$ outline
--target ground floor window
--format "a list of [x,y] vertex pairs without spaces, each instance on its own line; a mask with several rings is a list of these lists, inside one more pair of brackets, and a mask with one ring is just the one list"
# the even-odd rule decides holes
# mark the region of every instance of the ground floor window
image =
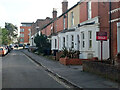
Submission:
[[63,37],[63,47],[65,47],[65,37]]
[[77,35],[77,39],[78,45],[77,46],[77,50],[79,50],[80,44],[80,39],[79,35]]
[[90,31],[88,32],[89,40],[89,48],[92,48],[92,31]]
[[82,43],[82,48],[85,48],[85,36],[84,32],[81,32],[81,37],[82,41],[81,39]]
[[57,40],[55,38],[55,48],[57,48]]
[[71,35],[72,40],[71,41],[71,48],[74,48],[74,37],[75,36]]
[[120,52],[120,22],[118,23],[117,24],[117,48],[118,50],[116,51]]

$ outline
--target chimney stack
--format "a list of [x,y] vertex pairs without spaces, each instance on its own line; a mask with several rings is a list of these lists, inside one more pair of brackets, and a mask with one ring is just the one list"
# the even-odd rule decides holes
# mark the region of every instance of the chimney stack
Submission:
[[53,13],[52,11],[53,15],[53,19],[57,18],[57,11],[54,7],[53,9]]
[[62,5],[62,13],[65,13],[68,9],[68,1],[67,0],[63,0]]

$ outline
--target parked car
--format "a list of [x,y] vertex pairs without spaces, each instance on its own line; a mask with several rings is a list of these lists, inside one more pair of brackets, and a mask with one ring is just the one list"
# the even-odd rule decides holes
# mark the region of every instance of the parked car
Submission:
[[27,45],[23,48],[28,49],[29,47],[29,45]]
[[9,53],[12,49],[11,46],[7,46],[8,50]]
[[34,52],[38,50],[38,47],[34,46],[29,46],[28,51],[30,52]]
[[8,49],[5,47],[0,47],[0,55],[3,56],[7,54],[8,53]]
[[23,44],[19,44],[18,49],[23,49],[24,45]]

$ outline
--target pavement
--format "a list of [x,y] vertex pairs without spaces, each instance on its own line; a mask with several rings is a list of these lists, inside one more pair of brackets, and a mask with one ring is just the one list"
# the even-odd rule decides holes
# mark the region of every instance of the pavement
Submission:
[[101,88],[118,89],[118,88],[120,89],[119,85],[120,85],[119,83],[115,82],[112,81],[105,78],[100,77],[100,76],[90,73],[86,72],[83,72],[83,70],[82,65],[73,65],[75,66],[71,65],[67,66],[61,64],[57,61],[51,60],[46,58],[42,56],[37,55],[33,53],[29,52],[26,50],[22,50],[23,53],[28,56],[37,63],[41,64],[42,66],[46,68],[53,73],[57,75],[63,79],[64,79],[77,87],[82,88]]

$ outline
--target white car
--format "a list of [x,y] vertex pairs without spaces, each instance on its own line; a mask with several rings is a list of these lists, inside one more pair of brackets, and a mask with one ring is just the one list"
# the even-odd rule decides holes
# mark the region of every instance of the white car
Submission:
[[5,47],[0,47],[0,55],[4,55],[3,56],[7,54],[8,53],[8,49]]

